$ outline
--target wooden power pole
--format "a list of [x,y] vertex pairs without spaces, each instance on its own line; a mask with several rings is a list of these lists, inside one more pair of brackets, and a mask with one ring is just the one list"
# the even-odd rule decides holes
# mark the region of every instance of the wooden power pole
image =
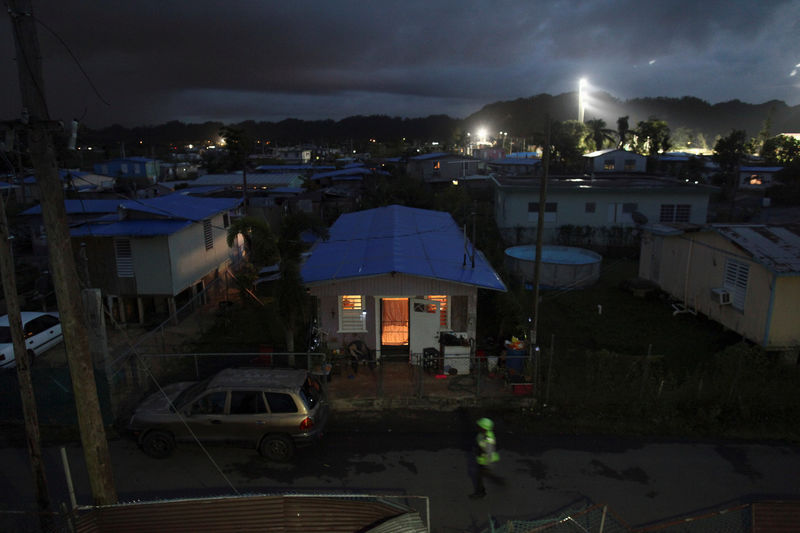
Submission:
[[35,488],[37,505],[40,513],[40,523],[42,531],[49,530],[52,526],[49,494],[42,455],[38,415],[30,370],[31,361],[27,353],[22,328],[21,316],[10,236],[4,202],[0,198],[0,272],[7,310],[9,327],[13,343],[28,449]]
[[68,229],[63,191],[58,174],[52,132],[57,127],[50,119],[46,102],[38,39],[30,0],[6,0],[13,29],[23,108],[23,122],[28,124],[30,154],[34,165],[37,184],[41,192],[41,205],[48,245],[49,259],[60,316],[75,400],[80,434],[93,498],[95,505],[109,505],[118,502],[112,474],[109,450],[98,397],[76,266]]

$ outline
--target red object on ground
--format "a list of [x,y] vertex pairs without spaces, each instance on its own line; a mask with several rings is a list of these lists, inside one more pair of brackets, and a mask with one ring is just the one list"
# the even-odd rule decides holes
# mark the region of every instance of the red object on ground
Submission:
[[449,377],[447,374],[436,374],[435,377],[437,379],[445,379]]

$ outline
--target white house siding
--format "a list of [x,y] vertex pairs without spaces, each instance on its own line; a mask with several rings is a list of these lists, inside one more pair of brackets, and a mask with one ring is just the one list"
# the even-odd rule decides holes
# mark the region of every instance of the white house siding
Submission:
[[169,239],[169,257],[173,258],[170,267],[172,287],[171,294],[176,295],[197,282],[206,275],[223,266],[229,261],[231,251],[226,242],[227,229],[223,227],[223,218],[221,213],[211,219],[213,242],[213,247],[205,250],[203,222],[199,222],[171,235]]
[[[737,246],[713,231],[703,231],[672,236],[660,236],[646,232],[642,240],[639,269],[639,277],[652,281],[689,308],[701,313],[758,344],[764,345],[766,324],[769,312],[773,274],[744,254]],[[730,258],[750,265],[743,311],[736,308],[732,305],[720,305],[710,289],[723,287],[726,259]],[[773,333],[784,337],[787,333],[786,315],[777,316],[784,308],[792,304],[781,298],[773,310]],[[770,344],[784,342],[774,338],[766,341]],[[659,266],[655,267],[653,262],[658,262]]]
[[[621,173],[636,172],[640,173],[646,171],[646,157],[636,153],[619,150],[613,150],[606,153],[594,156],[589,158],[591,162],[589,166],[592,171],[601,173],[604,172],[612,172]],[[613,161],[613,169],[606,169],[605,164],[607,160]],[[633,166],[630,168],[626,168],[625,164],[627,160],[633,160]]]
[[134,274],[136,281],[137,293],[141,295],[173,295],[172,274],[169,253],[169,236],[161,236],[134,238],[130,238],[134,268]]
[[[379,312],[379,298],[405,298],[429,295],[447,295],[452,306],[452,296],[467,296],[467,327],[465,332],[471,339],[476,335],[477,288],[473,286],[407,275],[397,273],[371,277],[337,281],[311,286],[310,293],[318,298],[318,315],[322,329],[326,332],[329,346],[345,345],[356,338],[362,339],[373,349],[379,344],[376,318]],[[367,333],[339,333],[338,296],[347,294],[366,295],[367,325]]]
[[774,301],[772,305],[768,337],[768,346],[776,348],[787,348],[800,346],[800,275],[792,276],[776,276]]
[[[630,227],[637,226],[629,214],[620,214],[620,207],[625,204],[636,204],[636,211],[644,215],[650,223],[660,222],[661,205],[691,205],[689,223],[706,224],[708,212],[708,191],[703,189],[660,187],[656,184],[652,187],[630,188],[559,188],[553,187],[548,190],[546,202],[558,204],[554,221],[544,221],[544,239],[547,244],[555,242],[559,227],[568,225],[579,226],[589,226],[596,229],[611,228],[615,226]],[[523,240],[529,240],[534,237],[537,224],[537,214],[528,212],[529,203],[539,203],[538,187],[497,187],[495,197],[495,211],[498,228],[507,240],[515,243],[517,236],[517,227],[523,228]],[[594,212],[586,212],[586,203],[594,203]],[[601,240],[603,235],[596,233],[596,240]],[[611,211],[616,214],[612,220]]]

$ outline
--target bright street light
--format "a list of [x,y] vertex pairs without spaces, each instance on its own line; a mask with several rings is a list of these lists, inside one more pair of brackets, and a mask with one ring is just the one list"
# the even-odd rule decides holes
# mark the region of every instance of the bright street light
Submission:
[[578,121],[582,123],[584,122],[585,99],[584,94],[584,90],[587,83],[586,77],[579,80],[578,103]]

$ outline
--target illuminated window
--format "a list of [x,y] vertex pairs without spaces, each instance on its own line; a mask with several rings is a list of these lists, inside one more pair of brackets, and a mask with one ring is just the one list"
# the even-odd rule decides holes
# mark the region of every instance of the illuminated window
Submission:
[[449,329],[448,324],[448,299],[446,295],[427,295],[425,299],[439,302],[440,316],[440,327],[443,329]]
[[758,175],[758,174],[754,174],[749,177],[749,179],[748,183],[751,185],[762,185],[763,183],[761,176]]
[[613,159],[605,159],[604,162],[603,169],[606,170],[615,170],[615,160]]
[[436,161],[433,168],[435,169],[439,169],[441,168],[440,161]]
[[366,313],[364,297],[360,295],[344,295],[339,297],[339,305],[340,309],[339,316],[339,332],[366,332]]

